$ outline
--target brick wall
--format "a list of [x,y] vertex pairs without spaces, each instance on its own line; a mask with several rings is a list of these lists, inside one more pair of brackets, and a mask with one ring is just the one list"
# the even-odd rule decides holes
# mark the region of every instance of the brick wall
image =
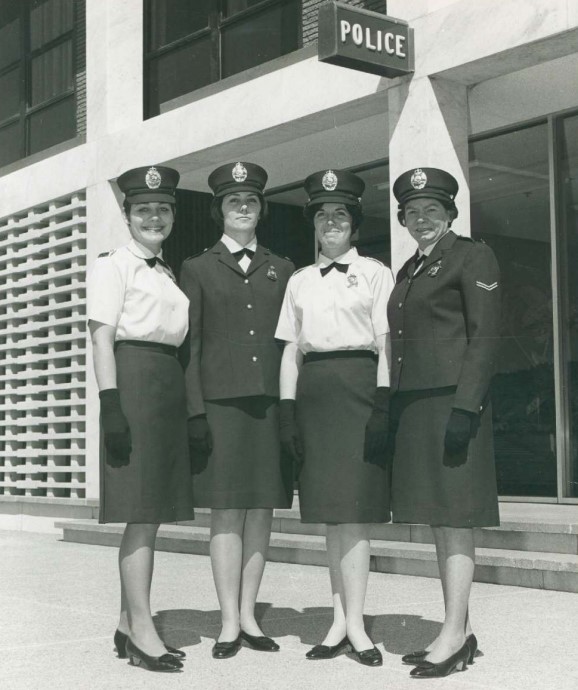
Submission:
[[[305,46],[317,41],[318,8],[328,0],[303,0],[302,13],[302,27],[303,45]],[[347,4],[386,14],[387,13],[386,0],[339,0]]]

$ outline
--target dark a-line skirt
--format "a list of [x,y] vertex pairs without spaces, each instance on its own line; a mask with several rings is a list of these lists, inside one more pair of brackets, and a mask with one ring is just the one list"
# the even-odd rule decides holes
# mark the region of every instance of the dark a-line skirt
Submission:
[[464,453],[464,463],[457,467],[449,466],[444,447],[445,432],[455,396],[455,387],[396,393],[392,398],[390,439],[393,458],[392,475],[392,513],[394,522],[413,523],[462,528],[499,526],[499,517],[494,454],[491,404],[486,406],[474,425],[468,449]]
[[186,423],[186,407],[183,369],[169,347],[152,344],[134,345],[121,341],[115,349],[117,380],[122,409],[130,426],[132,449],[128,466],[114,467],[108,465],[105,448],[100,463],[100,522],[147,523],[151,524],[191,520],[194,516],[191,475]]
[[292,504],[293,484],[291,460],[281,453],[279,434],[279,404],[277,398],[265,396],[250,396],[225,400],[205,401],[205,409],[213,441],[213,449],[204,462],[195,461],[196,469],[194,480],[194,506],[217,509],[289,508]]
[[304,523],[377,523],[390,521],[388,473],[384,461],[379,465],[367,463],[363,458],[365,429],[372,410],[376,390],[377,366],[375,359],[354,357],[305,362],[300,370],[297,387],[296,404],[297,420],[304,448],[304,462],[298,478],[301,519]]

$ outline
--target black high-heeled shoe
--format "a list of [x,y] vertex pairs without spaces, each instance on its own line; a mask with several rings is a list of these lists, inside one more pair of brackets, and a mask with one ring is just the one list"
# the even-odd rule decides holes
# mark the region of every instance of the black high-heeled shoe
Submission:
[[305,655],[307,659],[316,660],[322,660],[334,658],[340,654],[349,650],[351,646],[348,638],[346,635],[338,644],[331,646],[320,644],[313,647]]
[[274,652],[279,651],[280,647],[272,638],[265,636],[253,636],[241,630],[240,635],[241,639],[247,643],[251,648],[257,651],[270,652]]
[[[126,651],[126,644],[129,636],[116,629],[114,636],[114,643],[117,653],[119,659],[125,659],[129,657]],[[185,659],[187,654],[183,651],[167,645],[165,645],[167,652],[178,659]]]
[[362,664],[368,666],[380,666],[383,664],[383,660],[381,652],[375,647],[368,649],[360,651],[359,652],[352,647],[352,653],[357,660]]
[[129,638],[126,644],[126,653],[130,659],[130,663],[134,666],[139,666],[147,670],[157,672],[177,672],[183,668],[183,664],[176,658],[167,652],[159,657],[149,656],[137,647]]
[[455,671],[462,671],[466,669],[470,655],[470,650],[466,641],[463,645],[457,652],[441,662],[435,663],[424,660],[410,672],[410,677],[425,678],[445,677]]
[[[418,650],[420,651],[415,651],[402,656],[402,663],[410,665],[418,665],[422,661],[424,661],[428,653],[428,650]],[[473,664],[478,648],[478,643],[474,633],[472,633],[466,637],[466,642],[468,646],[470,653],[468,661],[468,664]]]

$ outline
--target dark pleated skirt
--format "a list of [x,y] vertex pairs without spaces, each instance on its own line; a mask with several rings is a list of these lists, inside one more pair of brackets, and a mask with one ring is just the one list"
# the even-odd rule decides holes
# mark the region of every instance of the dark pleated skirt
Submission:
[[109,466],[106,461],[106,449],[100,467],[100,522],[159,523],[194,520],[191,476],[186,423],[186,406],[183,370],[176,357],[162,351],[153,344],[149,347],[122,344],[116,350],[117,383],[123,411],[130,425],[132,448],[129,465],[117,468]]
[[297,418],[304,448],[304,463],[299,476],[299,491],[301,518],[303,523],[376,523],[389,521],[389,483],[386,469],[364,461],[363,455],[365,428],[372,411],[376,386],[377,365],[373,359],[361,358],[329,359],[304,363],[299,373],[296,401]]
[[401,392],[393,396],[391,412],[391,432],[393,461],[392,478],[392,510],[394,522],[412,523],[465,528],[499,525],[499,517],[493,442],[492,415],[491,404],[486,407],[475,425],[463,465],[456,467],[447,466],[444,445],[445,432],[455,396],[455,387],[418,391]]
[[218,509],[285,508],[291,507],[293,492],[292,469],[291,461],[280,451],[279,428],[279,407],[277,398],[261,396],[253,396],[219,401],[205,401],[206,412],[213,439],[213,449],[204,466],[194,477],[194,506]]

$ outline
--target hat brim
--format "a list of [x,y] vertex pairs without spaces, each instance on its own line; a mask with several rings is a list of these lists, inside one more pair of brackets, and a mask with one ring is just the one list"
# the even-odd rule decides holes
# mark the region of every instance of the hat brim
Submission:
[[161,202],[176,203],[175,196],[167,192],[157,191],[151,191],[149,192],[142,192],[132,195],[130,194],[125,197],[126,201],[132,204],[144,202]]
[[316,204],[331,203],[340,203],[348,205],[359,206],[361,203],[358,197],[352,195],[348,195],[338,192],[326,192],[328,193],[316,195],[309,200],[304,208],[308,208]]
[[227,187],[220,189],[214,193],[215,198],[220,198],[229,194],[232,194],[240,192],[251,192],[262,196],[264,192],[263,188],[262,188],[257,185],[249,183],[235,183]]
[[408,193],[398,202],[401,207],[411,200],[419,198],[431,198],[450,204],[455,203],[455,197],[453,198],[445,192],[440,190],[432,190],[431,188],[427,190],[417,190]]

